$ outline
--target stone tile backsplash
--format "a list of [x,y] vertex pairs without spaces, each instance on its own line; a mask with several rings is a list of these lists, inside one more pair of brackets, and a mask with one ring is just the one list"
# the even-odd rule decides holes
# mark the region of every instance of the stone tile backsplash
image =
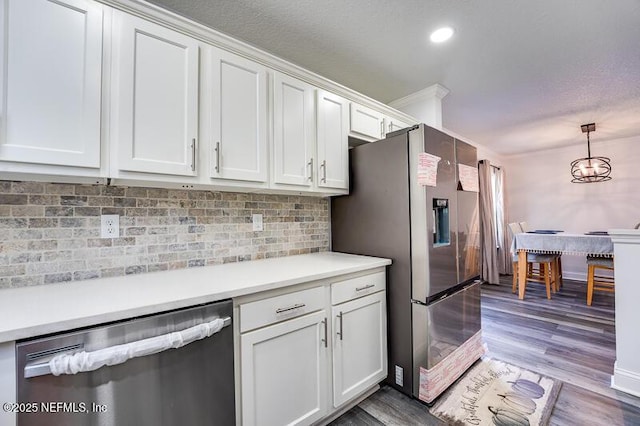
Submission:
[[[134,274],[324,251],[329,249],[329,201],[325,198],[284,195],[273,195],[148,188],[0,181],[0,288],[15,287]],[[120,239],[100,239],[100,214],[120,214]],[[251,218],[256,213],[263,214],[264,232],[253,232]]]

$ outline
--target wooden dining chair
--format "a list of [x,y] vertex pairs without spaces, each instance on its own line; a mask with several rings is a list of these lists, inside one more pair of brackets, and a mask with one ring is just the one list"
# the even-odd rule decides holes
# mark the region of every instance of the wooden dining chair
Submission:
[[[563,255],[559,252],[555,260],[556,264],[555,271],[555,280],[554,292],[560,290],[562,283],[562,264],[561,260]],[[523,221],[524,222],[519,222],[520,227],[522,232],[526,232],[530,230],[528,223]]]
[[587,278],[587,305],[592,306],[593,294],[594,290],[613,292],[615,291],[614,284],[614,278],[610,276],[600,275],[596,275],[596,271],[597,269],[612,271],[614,270],[614,265],[613,258],[609,258],[600,256],[587,256],[588,273]]
[[[546,287],[547,298],[551,300],[551,291],[556,292],[558,287],[558,266],[557,261],[558,255],[554,254],[545,254],[527,253],[527,276],[525,282],[525,287],[527,281],[544,282]],[[513,274],[512,293],[516,293],[518,282],[518,261],[519,263],[518,253],[513,253]],[[509,227],[513,235],[523,232],[520,223],[509,223]],[[533,268],[533,264],[539,264],[538,270]]]

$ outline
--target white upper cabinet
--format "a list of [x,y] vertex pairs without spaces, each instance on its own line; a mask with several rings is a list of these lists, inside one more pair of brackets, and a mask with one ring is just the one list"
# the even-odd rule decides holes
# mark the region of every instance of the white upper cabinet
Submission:
[[188,176],[193,176],[197,174],[199,44],[196,40],[175,31],[119,11],[114,11],[114,46],[112,86],[111,147],[117,149],[116,170]]
[[348,160],[349,102],[340,96],[321,90],[317,90],[317,130],[318,186],[323,188],[348,189]]
[[272,157],[273,171],[273,182],[277,184],[283,184],[312,187],[315,176],[314,160],[315,134],[315,107],[314,96],[315,88],[311,85],[278,72],[274,72],[273,116],[274,124],[274,136]]
[[384,128],[384,115],[379,112],[353,102],[350,105],[350,132],[354,137],[377,140],[383,138],[385,133]]
[[410,125],[402,121],[387,117],[384,117],[384,122],[385,134],[391,132],[409,127]]
[[103,6],[96,2],[84,0],[0,0],[0,75],[1,121],[0,136],[0,160],[30,163],[100,168],[100,128],[102,65]]
[[210,94],[204,96],[212,96],[211,138],[211,178],[266,183],[268,178],[267,137],[267,71],[266,67],[231,53],[211,47],[209,53],[212,89]]

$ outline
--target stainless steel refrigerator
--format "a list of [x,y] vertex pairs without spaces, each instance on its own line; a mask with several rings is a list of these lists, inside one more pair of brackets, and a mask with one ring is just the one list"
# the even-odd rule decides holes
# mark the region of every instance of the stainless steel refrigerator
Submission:
[[[386,382],[403,392],[430,403],[482,355],[483,349],[480,339],[480,269],[478,213],[478,193],[469,184],[469,179],[477,179],[477,156],[475,147],[423,124],[389,134],[386,139],[358,146],[350,150],[351,194],[331,199],[331,235],[333,251],[384,257],[393,259],[388,271],[388,313],[389,375]],[[460,173],[469,172],[462,181]],[[436,167],[432,162],[439,157]]]

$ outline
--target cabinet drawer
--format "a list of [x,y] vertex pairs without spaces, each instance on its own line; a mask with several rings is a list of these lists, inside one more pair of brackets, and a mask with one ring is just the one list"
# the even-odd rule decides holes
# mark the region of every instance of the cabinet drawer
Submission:
[[300,316],[305,314],[323,309],[325,305],[324,291],[324,287],[318,287],[309,289],[253,302],[240,305],[240,332],[244,332],[271,324]]
[[334,305],[385,289],[386,277],[385,271],[333,283],[331,286],[331,297],[332,305]]

